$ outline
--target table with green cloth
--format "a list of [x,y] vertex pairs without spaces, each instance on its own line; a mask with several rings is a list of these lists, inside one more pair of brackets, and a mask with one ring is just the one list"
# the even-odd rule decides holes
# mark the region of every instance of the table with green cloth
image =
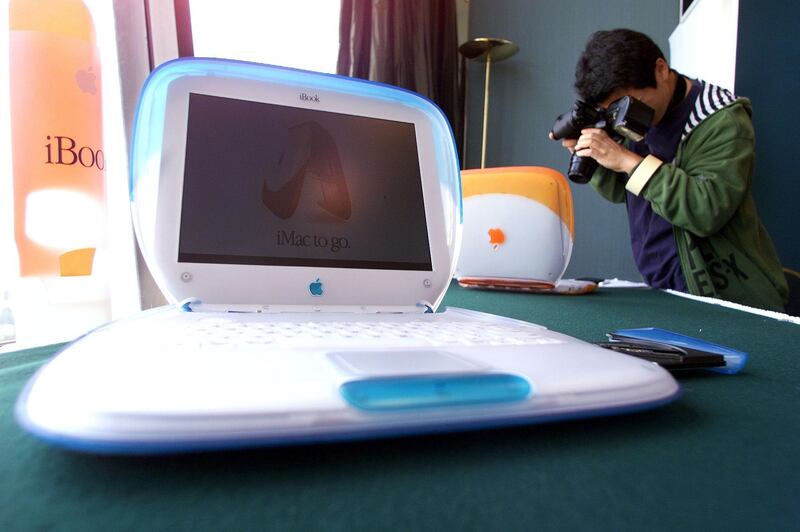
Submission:
[[0,354],[0,530],[423,530],[800,530],[800,325],[646,289],[602,289],[585,296],[559,296],[468,290],[452,286],[443,303],[528,320],[591,342],[605,340],[605,333],[622,328],[657,326],[749,352],[750,357],[744,372],[730,376],[700,370],[678,376],[684,395],[669,405],[640,413],[492,430],[403,438],[153,457],[111,457],[76,453],[49,446],[24,433],[13,420],[13,404],[26,381],[59,347],[53,346]]

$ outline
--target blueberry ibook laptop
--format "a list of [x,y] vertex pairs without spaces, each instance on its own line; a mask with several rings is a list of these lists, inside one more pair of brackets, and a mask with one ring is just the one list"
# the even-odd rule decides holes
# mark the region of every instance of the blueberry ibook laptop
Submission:
[[678,384],[657,365],[582,342],[533,324],[473,311],[438,308],[455,270],[460,238],[461,214],[459,171],[452,133],[440,110],[425,98],[397,88],[346,78],[241,62],[187,58],[167,63],[152,73],[142,91],[134,131],[131,158],[131,198],[139,245],[156,282],[173,304],[103,326],[70,344],[37,372],[19,398],[15,414],[23,427],[38,437],[63,447],[99,453],[154,453],[354,439],[490,427],[639,410],[666,403],[678,395]]

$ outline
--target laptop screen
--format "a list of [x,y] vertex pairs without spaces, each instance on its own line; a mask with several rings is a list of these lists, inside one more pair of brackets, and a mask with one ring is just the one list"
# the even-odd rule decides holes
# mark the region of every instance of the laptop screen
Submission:
[[191,93],[189,99],[185,165],[180,225],[178,262],[351,268],[424,271],[432,269],[414,124],[403,122]]

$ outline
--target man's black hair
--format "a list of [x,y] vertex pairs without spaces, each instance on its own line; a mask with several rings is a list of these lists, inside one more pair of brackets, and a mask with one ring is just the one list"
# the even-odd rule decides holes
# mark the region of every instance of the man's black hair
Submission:
[[657,86],[654,72],[656,60],[665,57],[658,46],[646,35],[629,29],[617,29],[608,31],[598,31],[591,36],[577,63],[575,73],[575,87],[580,98],[590,103],[598,103],[606,99],[611,93],[620,88],[644,88]]

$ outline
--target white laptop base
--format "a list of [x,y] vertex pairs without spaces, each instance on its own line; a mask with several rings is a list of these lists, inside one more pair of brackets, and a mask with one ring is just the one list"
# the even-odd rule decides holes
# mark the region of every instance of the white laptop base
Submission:
[[34,375],[16,404],[16,417],[25,429],[49,442],[69,448],[102,453],[153,453],[348,439],[469,429],[638,410],[666,403],[678,396],[679,385],[660,367],[529,324],[483,313],[454,309],[435,313],[456,270],[461,228],[459,169],[451,130],[440,109],[418,95],[392,87],[346,78],[225,60],[194,59],[169,62],[153,72],[142,90],[131,149],[131,198],[139,246],[158,285],[173,305],[103,326],[67,346]]
[[[673,378],[656,365],[588,344],[528,323],[460,309],[433,314],[401,315],[299,314],[291,317],[265,314],[216,314],[185,312],[171,307],[103,327],[72,344],[43,368],[21,396],[16,413],[22,425],[41,438],[64,447],[100,453],[152,453],[333,440],[470,429],[633,411],[660,405],[675,398],[679,389]],[[387,346],[376,350],[375,340]]]

